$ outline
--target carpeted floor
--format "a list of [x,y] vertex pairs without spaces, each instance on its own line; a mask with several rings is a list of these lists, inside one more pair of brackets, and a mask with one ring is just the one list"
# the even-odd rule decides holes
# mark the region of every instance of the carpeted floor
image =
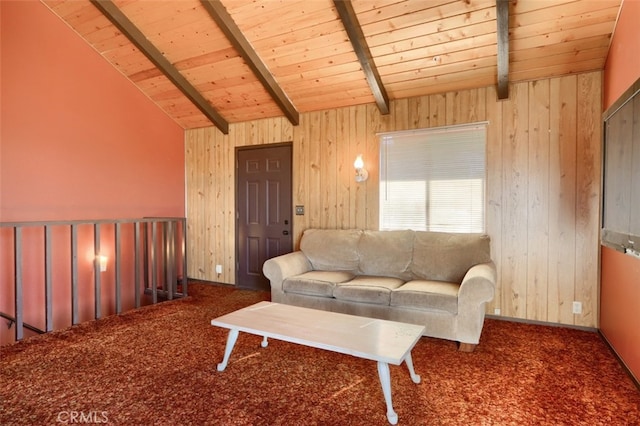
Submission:
[[[216,372],[216,364],[222,360],[228,330],[210,326],[210,319],[268,298],[268,293],[243,291],[219,286],[192,284],[189,298],[146,307],[137,311],[81,325],[0,348],[0,425],[44,425],[90,423],[133,425],[386,425],[386,411],[375,362],[272,340],[267,348],[260,347],[261,338],[241,333],[226,371]],[[416,372],[422,376],[421,384],[413,384],[405,366],[391,366],[393,405],[403,425],[640,425],[640,392],[596,333],[487,319],[480,346],[472,353],[457,353],[455,343],[422,337],[412,353]]]

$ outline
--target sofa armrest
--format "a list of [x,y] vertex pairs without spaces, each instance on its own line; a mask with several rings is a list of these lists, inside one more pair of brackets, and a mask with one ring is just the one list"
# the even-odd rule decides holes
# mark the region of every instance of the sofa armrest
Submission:
[[471,304],[476,306],[480,304],[485,303],[492,300],[495,294],[496,276],[496,268],[493,262],[479,264],[471,267],[465,275],[461,284],[458,295],[458,306]]
[[282,283],[288,277],[304,273],[312,270],[311,264],[305,255],[300,251],[296,251],[291,253],[286,254],[269,259],[263,264],[263,273],[270,281],[272,294],[275,291],[282,292]]
[[479,341],[483,325],[485,313],[485,304],[493,299],[495,293],[496,279],[496,268],[493,262],[474,265],[466,274],[461,284],[458,295],[457,337],[462,344],[475,346]]

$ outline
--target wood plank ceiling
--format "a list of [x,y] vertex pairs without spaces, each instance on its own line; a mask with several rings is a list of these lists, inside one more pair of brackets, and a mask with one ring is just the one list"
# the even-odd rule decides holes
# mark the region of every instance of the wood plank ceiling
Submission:
[[[227,124],[284,115],[295,125],[300,113],[376,102],[383,114],[390,100],[495,85],[506,98],[507,82],[525,81],[603,69],[622,0],[355,0],[166,0],[162,1],[106,0],[41,0],[97,51],[179,124],[186,129],[215,125],[226,134]],[[127,24],[119,24],[113,13]],[[134,34],[143,39],[136,44]]]

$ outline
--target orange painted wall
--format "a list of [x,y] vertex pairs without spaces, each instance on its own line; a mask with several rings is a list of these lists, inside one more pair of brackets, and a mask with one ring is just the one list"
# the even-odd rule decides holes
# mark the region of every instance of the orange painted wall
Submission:
[[604,89],[604,111],[614,102],[640,77],[640,43],[640,30],[637,25],[640,20],[640,0],[623,0],[621,11],[612,40],[605,66]]
[[[600,327],[601,331],[637,379],[640,380],[640,260],[610,249],[603,246],[601,257]],[[604,73],[604,106],[605,110],[629,87],[640,77],[640,29],[637,24],[640,20],[640,0],[624,0],[619,18],[612,41]]]
[[634,374],[635,378],[640,378],[640,260],[607,247],[602,247],[601,255],[602,261],[601,277],[606,294],[601,305],[601,322],[600,327],[603,333]]
[[44,5],[40,2],[2,1],[1,29],[2,75],[1,188],[0,221],[86,219],[150,216],[184,216],[184,131]]
[[[0,7],[0,222],[132,218],[148,216],[185,216],[184,131],[42,3],[34,1],[2,1]],[[26,231],[24,247],[25,319],[42,326],[43,274],[42,234],[35,231]],[[54,306],[69,306],[69,240],[64,230],[55,230],[54,253],[59,246],[60,252],[54,256]],[[9,231],[0,227],[0,311],[13,313],[13,248]],[[81,287],[91,290],[93,269],[93,237],[83,232],[79,245]],[[110,295],[113,273],[112,268],[104,276],[103,286]],[[87,305],[80,308],[84,319],[90,319],[92,299],[87,297]],[[3,319],[0,323],[0,344],[8,333]],[[104,230],[103,247],[113,245],[107,238],[114,232]],[[65,319],[69,314],[61,312],[55,315]],[[55,327],[66,325],[61,319]]]

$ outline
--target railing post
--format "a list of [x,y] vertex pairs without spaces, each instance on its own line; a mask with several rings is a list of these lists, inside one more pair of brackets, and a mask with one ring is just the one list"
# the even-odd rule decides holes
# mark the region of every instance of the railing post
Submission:
[[165,249],[166,280],[168,293],[167,294],[168,299],[172,300],[174,296],[174,289],[176,285],[175,268],[175,242],[174,221],[167,221],[165,227],[166,225]]
[[182,227],[181,251],[182,257],[182,274],[183,294],[185,297],[188,296],[187,260],[187,252],[186,248],[187,240],[187,222],[186,218],[181,219]]
[[139,308],[141,304],[140,287],[140,225],[141,225],[139,221],[136,221],[134,231],[134,275],[135,273],[134,282],[134,297],[135,307]]
[[14,273],[15,281],[14,279],[15,293],[15,325],[16,323],[15,336],[16,340],[22,340],[24,335],[23,324],[23,287],[22,264],[22,228],[18,226],[14,228]]
[[46,320],[45,329],[48,333],[53,330],[53,305],[52,282],[52,231],[50,226],[44,226],[45,234],[45,314]]
[[144,222],[143,233],[142,232],[143,254],[144,254],[143,259],[144,284],[145,290],[150,288],[149,264],[150,262],[149,255],[150,257],[149,244],[149,228],[150,222]]
[[71,274],[72,278],[71,287],[71,292],[72,298],[71,302],[72,306],[72,325],[75,325],[79,323],[78,290],[78,229],[77,224],[71,224]]
[[157,272],[156,257],[157,231],[157,221],[151,222],[152,228],[152,233],[150,253],[151,271],[151,280],[152,302],[153,304],[157,303]]
[[121,227],[121,223],[117,222],[115,225],[114,235],[115,241],[114,243],[115,247],[115,313],[120,314],[122,310],[121,291]]
[[94,295],[94,315],[95,319],[101,318],[101,286],[100,255],[100,224],[96,223],[94,225]]

